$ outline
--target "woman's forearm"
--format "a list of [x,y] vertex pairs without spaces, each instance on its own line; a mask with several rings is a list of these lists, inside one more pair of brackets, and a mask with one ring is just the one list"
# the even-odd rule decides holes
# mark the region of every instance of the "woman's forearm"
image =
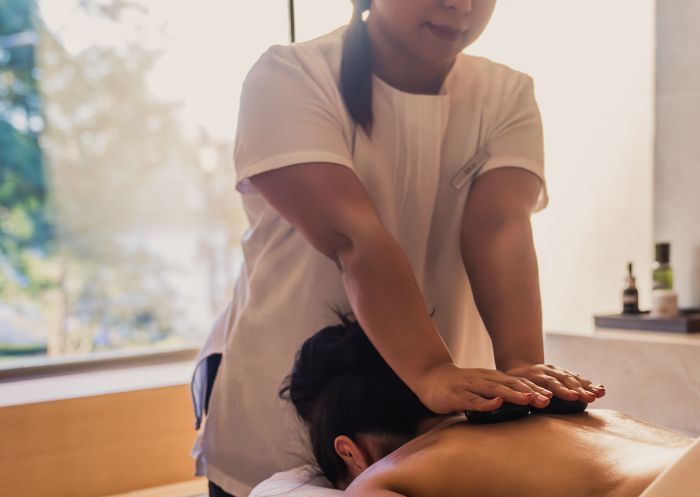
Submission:
[[381,232],[356,243],[351,247],[339,253],[343,282],[356,318],[382,356],[403,381],[416,393],[420,387],[420,380],[427,371],[440,364],[453,361],[431,318],[409,262],[397,241],[387,232]]
[[529,217],[523,216],[518,218],[505,221],[496,226],[471,231],[462,248],[463,261],[472,287],[475,301],[485,325],[492,339],[496,364],[502,372],[523,363],[540,363],[544,362],[541,305],[537,262]]

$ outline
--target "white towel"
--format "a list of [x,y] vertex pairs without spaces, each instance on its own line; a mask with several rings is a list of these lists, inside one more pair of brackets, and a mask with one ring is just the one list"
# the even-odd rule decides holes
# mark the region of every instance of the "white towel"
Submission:
[[343,492],[332,487],[331,483],[321,473],[318,467],[311,465],[306,465],[276,474],[257,485],[250,494],[249,497],[338,497],[343,495]]

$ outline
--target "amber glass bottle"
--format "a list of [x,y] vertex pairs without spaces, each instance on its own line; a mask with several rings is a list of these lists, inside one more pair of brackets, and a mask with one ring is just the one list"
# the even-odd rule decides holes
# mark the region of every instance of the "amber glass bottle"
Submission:
[[633,265],[630,261],[627,266],[626,286],[623,291],[623,314],[639,314],[640,312],[638,304],[638,290],[636,287],[636,279],[633,274]]

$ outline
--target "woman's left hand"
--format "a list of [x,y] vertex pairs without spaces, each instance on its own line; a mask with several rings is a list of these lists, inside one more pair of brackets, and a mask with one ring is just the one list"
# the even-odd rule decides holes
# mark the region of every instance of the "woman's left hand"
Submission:
[[528,363],[509,368],[503,372],[514,377],[523,378],[536,385],[551,392],[555,396],[565,400],[580,400],[587,403],[591,403],[596,399],[605,395],[605,388],[601,385],[595,386],[587,379],[579,375],[552,365],[538,364],[532,364]]

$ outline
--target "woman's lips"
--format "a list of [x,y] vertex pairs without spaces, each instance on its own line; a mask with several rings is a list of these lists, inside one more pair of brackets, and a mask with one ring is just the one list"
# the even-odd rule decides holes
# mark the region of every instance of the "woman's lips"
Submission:
[[435,25],[428,23],[428,27],[431,31],[435,35],[440,38],[447,41],[456,41],[461,37],[463,33],[462,31],[445,26],[441,26]]

